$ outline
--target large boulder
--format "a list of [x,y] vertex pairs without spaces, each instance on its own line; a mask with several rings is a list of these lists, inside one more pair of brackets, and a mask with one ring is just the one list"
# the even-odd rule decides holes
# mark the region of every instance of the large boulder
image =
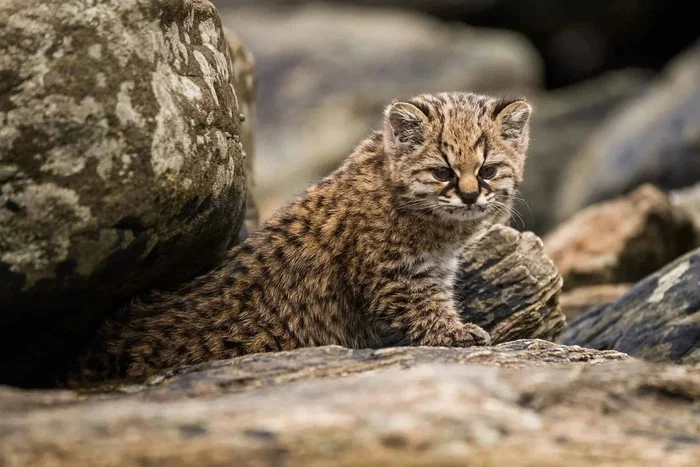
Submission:
[[266,218],[295,194],[336,167],[371,130],[379,128],[383,107],[393,99],[418,93],[459,89],[478,91],[520,91],[539,87],[541,82],[541,65],[537,53],[527,41],[515,33],[474,28],[456,24],[444,24],[422,15],[384,9],[310,6],[291,9],[243,8],[226,8],[222,3],[221,14],[223,23],[233,29],[254,54],[259,77],[257,168],[256,182],[262,219]]
[[564,288],[568,290],[576,287],[603,284],[636,282],[681,255],[695,248],[699,240],[692,221],[686,211],[672,204],[667,195],[651,185],[644,185],[627,196],[588,207],[563,223],[544,238],[545,250],[557,266],[564,279]]
[[352,351],[338,347],[313,348],[281,353],[255,355],[205,364],[153,378],[147,385],[123,387],[111,394],[79,394],[69,391],[24,391],[5,389],[0,392],[0,464],[10,466],[185,466],[336,465],[341,466],[404,465],[555,466],[690,466],[700,457],[698,403],[700,399],[700,371],[696,368],[653,365],[635,361],[621,353],[561,346],[543,341],[518,341],[489,348],[403,348]]
[[243,221],[246,186],[239,118],[241,104],[234,85],[234,61],[228,47],[214,6],[205,0],[135,0],[114,2],[30,0],[12,0],[0,2],[0,303],[0,381],[22,383],[101,316],[138,292],[154,286],[165,289],[211,266],[234,241]]
[[685,255],[638,283],[615,302],[606,306],[594,307],[571,321],[561,337],[561,342],[570,345],[579,345],[596,349],[613,349],[644,359],[659,362],[672,362],[692,364],[700,364],[700,248]]
[[571,215],[587,205],[623,194],[646,182],[655,184],[664,189],[677,189],[695,184],[700,178],[700,42],[679,57],[668,67],[663,76],[649,95],[631,104],[603,124],[577,156],[564,177],[557,208],[558,217],[562,219]]

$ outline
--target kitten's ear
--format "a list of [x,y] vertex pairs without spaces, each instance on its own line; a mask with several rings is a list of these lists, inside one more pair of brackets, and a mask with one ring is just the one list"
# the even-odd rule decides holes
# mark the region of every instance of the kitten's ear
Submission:
[[529,122],[532,111],[532,106],[522,99],[507,101],[499,101],[494,109],[495,120],[499,127],[503,140],[514,143],[517,146],[527,145],[529,136]]
[[396,144],[412,146],[418,146],[422,144],[424,140],[424,133],[425,127],[428,122],[428,118],[425,113],[415,106],[409,103],[403,102],[395,102],[386,109],[385,116],[385,137],[391,137],[392,142]]

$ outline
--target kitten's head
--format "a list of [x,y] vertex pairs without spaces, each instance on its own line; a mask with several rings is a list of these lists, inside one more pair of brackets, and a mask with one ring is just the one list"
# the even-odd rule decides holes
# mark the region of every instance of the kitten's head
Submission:
[[529,120],[532,107],[522,99],[499,99],[468,93],[443,93],[419,96],[403,101],[394,102],[386,111],[383,135],[385,152],[389,160],[391,180],[398,189],[400,207],[430,214],[449,221],[471,221],[503,214],[510,206],[517,186],[522,180],[526,152],[529,140]]

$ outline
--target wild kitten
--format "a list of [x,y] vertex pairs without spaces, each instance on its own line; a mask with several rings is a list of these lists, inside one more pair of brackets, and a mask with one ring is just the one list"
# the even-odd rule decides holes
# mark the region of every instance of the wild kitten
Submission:
[[119,378],[141,378],[169,368],[252,353],[334,344],[352,348],[375,348],[388,345],[465,346],[489,344],[489,336],[481,327],[460,321],[452,293],[458,258],[466,245],[476,240],[509,209],[516,186],[522,181],[531,107],[523,100],[501,100],[469,93],[445,93],[420,96],[394,103],[386,109],[383,129],[364,140],[342,166],[274,215],[263,227],[231,251],[219,267],[170,293],[152,295],[129,306],[117,319],[105,325],[93,343],[83,352],[74,382]]

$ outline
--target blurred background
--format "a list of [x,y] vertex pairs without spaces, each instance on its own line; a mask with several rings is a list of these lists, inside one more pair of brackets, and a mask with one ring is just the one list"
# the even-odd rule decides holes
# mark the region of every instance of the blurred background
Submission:
[[652,182],[667,190],[693,185],[700,177],[700,45],[695,44],[699,30],[681,1],[653,0],[596,0],[578,3],[549,0],[215,0],[225,27],[239,38],[255,57],[258,80],[256,135],[256,192],[262,221],[311,182],[331,171],[371,129],[377,129],[383,106],[393,98],[425,92],[452,90],[524,94],[535,103],[531,151],[522,193],[528,204],[517,207],[523,216],[514,225],[542,234],[585,205],[626,193],[643,182]]

